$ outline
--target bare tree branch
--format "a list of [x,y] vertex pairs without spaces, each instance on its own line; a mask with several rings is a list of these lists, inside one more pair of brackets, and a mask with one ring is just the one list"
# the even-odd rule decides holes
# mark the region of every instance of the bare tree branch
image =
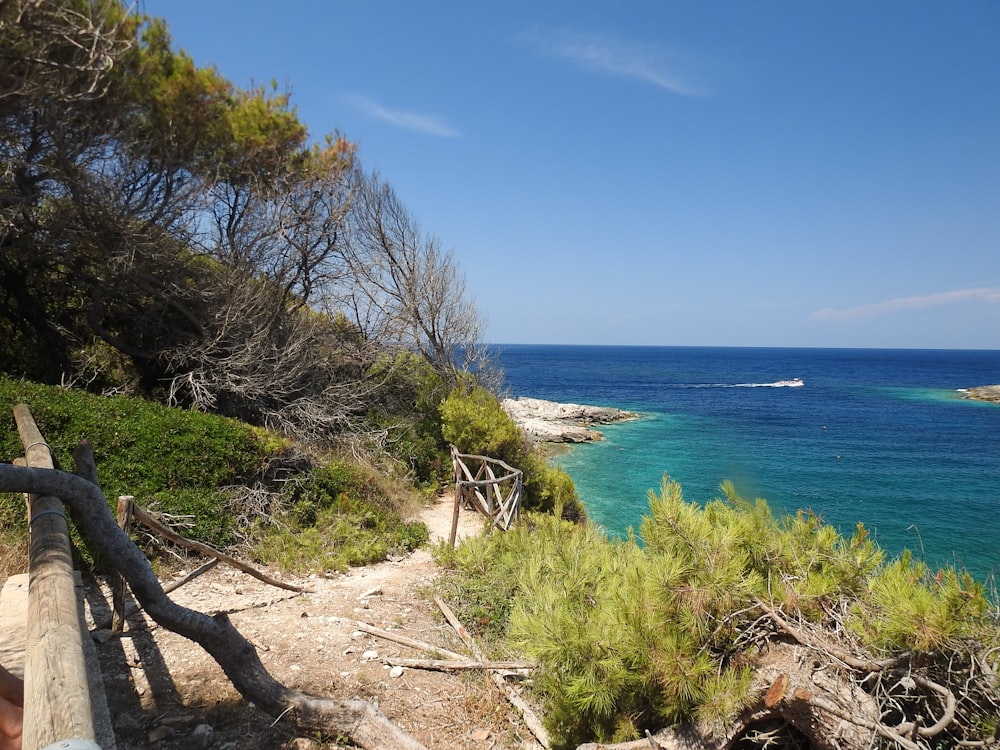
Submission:
[[442,251],[438,239],[425,235],[391,188],[379,178],[357,172],[348,222],[349,231],[344,252],[351,283],[344,295],[345,306],[354,316],[354,321],[366,336],[390,346],[408,348],[419,352],[434,364],[439,373],[451,379],[472,360],[482,339],[482,323],[473,301],[468,298],[464,280],[451,253]]

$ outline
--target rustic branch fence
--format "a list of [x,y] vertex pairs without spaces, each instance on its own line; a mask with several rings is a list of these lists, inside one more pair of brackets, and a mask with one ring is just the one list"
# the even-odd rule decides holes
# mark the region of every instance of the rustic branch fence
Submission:
[[523,472],[498,459],[478,455],[462,454],[452,445],[451,450],[455,483],[455,497],[450,538],[450,546],[455,546],[460,507],[463,503],[490,518],[493,526],[506,531],[513,525],[519,515],[523,486]]

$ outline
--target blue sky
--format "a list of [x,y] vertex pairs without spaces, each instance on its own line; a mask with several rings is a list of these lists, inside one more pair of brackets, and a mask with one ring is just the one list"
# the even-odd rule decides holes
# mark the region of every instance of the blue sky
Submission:
[[372,0],[141,0],[144,12],[167,19],[176,45],[241,86],[275,81],[289,90],[314,139],[336,130],[358,144],[362,162],[388,180],[426,231],[455,253],[494,343],[561,343],[665,345],[1000,348],[1000,4],[990,0],[931,2],[923,0],[719,2],[660,0],[640,2],[431,2]]

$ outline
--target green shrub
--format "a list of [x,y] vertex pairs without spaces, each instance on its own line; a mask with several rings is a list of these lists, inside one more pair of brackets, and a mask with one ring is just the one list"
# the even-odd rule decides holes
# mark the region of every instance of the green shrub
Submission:
[[586,515],[569,475],[559,468],[550,466],[501,406],[497,398],[482,387],[468,388],[461,386],[452,391],[441,405],[442,434],[445,440],[456,446],[461,453],[486,456],[499,459],[523,472],[523,491],[522,502],[524,509],[560,514],[566,520],[583,520]]
[[[78,391],[0,378],[0,414],[6,414],[9,428],[0,430],[0,456],[8,460],[23,453],[12,415],[12,407],[19,402],[27,404],[60,469],[73,471],[72,452],[82,438],[92,444],[102,489],[113,508],[118,495],[133,495],[141,506],[155,505],[169,514],[193,516],[194,527],[189,534],[209,544],[223,547],[232,541],[232,518],[219,510],[225,507],[225,498],[220,489],[259,474],[275,442],[265,445],[260,432],[236,421],[207,414],[166,408],[140,399],[125,397],[102,397]],[[5,524],[24,525],[23,500],[8,495],[0,497],[0,514]]]
[[983,586],[966,573],[950,569],[941,570],[932,576],[926,565],[913,560],[910,553],[906,552],[869,579],[864,594],[853,607],[849,627],[868,644],[883,654],[911,650],[926,652],[941,651],[958,642],[981,639],[990,624],[990,607]]
[[384,479],[361,466],[344,460],[334,460],[319,468],[306,481],[296,484],[289,492],[286,501],[287,512],[265,528],[260,528],[252,553],[257,561],[275,564],[283,569],[298,572],[322,570],[343,570],[350,566],[360,566],[385,559],[388,555],[408,553],[427,542],[429,535],[423,523],[404,520],[398,511],[399,502],[390,496],[391,490]]
[[525,454],[524,437],[512,419],[504,412],[495,396],[483,388],[477,386],[470,389],[462,387],[456,388],[445,398],[440,407],[442,422],[442,436],[462,453],[495,457],[510,463],[519,461]]
[[[93,447],[103,490],[112,505],[120,494],[134,495],[139,505],[181,518],[185,535],[221,548],[234,541],[234,516],[228,510],[232,497],[223,488],[260,477],[267,460],[288,450],[287,440],[233,420],[196,412],[165,408],[143,400],[122,397],[106,398],[80,392],[0,378],[0,410],[10,415],[14,404],[25,402],[62,468],[72,469],[72,451],[82,437],[88,439]],[[262,562],[276,562],[290,569],[339,569],[383,559],[389,554],[407,552],[428,541],[424,524],[405,522],[399,514],[407,490],[354,462],[331,459],[300,480],[287,482],[279,506],[287,510],[276,522],[258,517],[249,534],[256,539],[255,557]],[[6,531],[23,541],[25,521],[21,496],[4,495],[0,497],[0,519]],[[0,431],[0,450],[6,458],[23,453],[11,416],[10,429]]]
[[440,406],[449,389],[446,383],[427,361],[411,353],[399,354],[392,364],[391,375],[381,392],[378,404],[368,411],[367,422],[378,430],[388,432],[391,436],[385,447],[386,451],[406,468],[417,485],[434,491],[450,477],[450,463],[447,444],[441,433]]
[[[933,575],[908,555],[889,563],[861,526],[849,539],[808,513],[775,518],[764,500],[745,501],[726,483],[721,497],[702,506],[683,500],[680,486],[665,477],[659,492],[650,492],[650,512],[641,524],[641,539],[610,540],[590,525],[569,524],[547,516],[530,515],[513,531],[466,541],[445,560],[456,570],[444,583],[470,628],[486,627],[493,640],[505,640],[499,650],[512,650],[543,665],[534,683],[544,701],[546,721],[555,748],[571,748],[585,741],[614,742],[638,738],[667,724],[694,719],[715,723],[729,719],[749,704],[757,640],[743,637],[764,613],[760,603],[841,634],[847,625],[863,647],[881,654],[922,653],[920,664],[941,663],[943,671],[934,679],[947,681],[951,662],[968,664],[969,649],[1000,649],[1000,627],[981,586],[951,569]],[[989,725],[989,708],[970,700],[961,707],[968,722]]]

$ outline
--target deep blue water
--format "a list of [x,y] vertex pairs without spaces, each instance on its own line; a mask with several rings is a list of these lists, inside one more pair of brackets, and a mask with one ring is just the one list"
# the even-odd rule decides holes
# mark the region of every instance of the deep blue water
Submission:
[[[606,440],[577,447],[556,460],[572,477],[592,519],[615,535],[637,526],[648,508],[648,490],[659,487],[664,472],[682,484],[686,499],[702,502],[718,496],[721,481],[732,480],[742,497],[764,497],[778,513],[807,507],[848,534],[862,521],[891,556],[908,548],[932,565],[963,564],[981,580],[1000,571],[1000,406],[961,399],[956,389],[1000,383],[1000,351],[796,349],[505,345],[498,347],[510,394],[566,402],[612,406],[644,413],[644,419],[600,428]],[[767,384],[800,377],[803,387],[774,387]]]

